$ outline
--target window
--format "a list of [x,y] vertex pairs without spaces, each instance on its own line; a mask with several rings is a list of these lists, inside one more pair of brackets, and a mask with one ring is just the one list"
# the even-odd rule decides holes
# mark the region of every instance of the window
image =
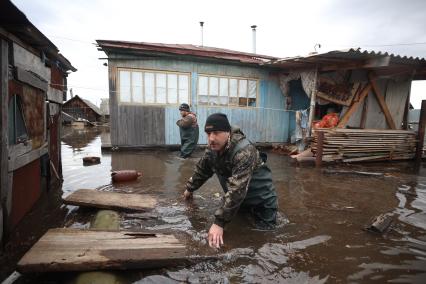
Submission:
[[198,102],[200,105],[221,106],[253,107],[256,107],[257,92],[258,86],[258,80],[240,78],[205,76],[198,76]]
[[18,95],[14,95],[9,101],[8,112],[8,127],[9,145],[12,145],[25,142],[28,138],[27,130],[25,124],[22,110],[22,106],[21,101]]
[[190,82],[189,78],[189,74],[169,72],[162,72],[142,70],[119,70],[119,102],[122,103],[147,104],[159,104],[157,105],[174,104],[189,103],[189,86]]

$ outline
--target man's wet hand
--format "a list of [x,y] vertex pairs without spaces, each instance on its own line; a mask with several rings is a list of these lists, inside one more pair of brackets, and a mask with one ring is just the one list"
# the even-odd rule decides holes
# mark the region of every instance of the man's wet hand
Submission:
[[213,224],[210,229],[208,234],[208,238],[209,246],[213,248],[220,248],[220,246],[224,244],[223,239],[223,228],[215,224]]
[[183,196],[185,200],[189,200],[193,198],[193,193],[187,190],[185,190],[185,193],[184,191]]

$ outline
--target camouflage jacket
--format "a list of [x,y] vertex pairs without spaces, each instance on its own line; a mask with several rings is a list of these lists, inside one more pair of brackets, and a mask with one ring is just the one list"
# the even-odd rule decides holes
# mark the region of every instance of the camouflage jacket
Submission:
[[183,128],[196,127],[197,125],[197,118],[195,113],[190,112],[189,114],[182,118],[177,121],[176,123],[179,127]]
[[188,181],[186,185],[186,189],[191,192],[195,191],[200,187],[215,173],[218,175],[219,179],[223,178],[225,185],[223,183],[225,194],[222,205],[215,213],[215,224],[222,227],[231,220],[245,199],[253,172],[255,170],[263,164],[258,151],[253,144],[247,145],[235,153],[234,148],[241,140],[245,139],[244,134],[239,129],[233,128],[231,135],[224,152],[220,154],[207,148],[204,155],[197,164],[193,175]]

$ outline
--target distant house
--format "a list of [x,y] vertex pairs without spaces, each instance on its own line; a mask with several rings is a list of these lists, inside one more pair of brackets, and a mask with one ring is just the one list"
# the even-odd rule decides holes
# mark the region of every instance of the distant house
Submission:
[[0,106],[1,138],[1,166],[0,179],[1,183],[0,222],[0,243],[4,232],[10,232],[23,218],[31,209],[42,193],[46,191],[51,182],[56,181],[62,177],[62,172],[60,138],[60,127],[62,103],[67,90],[67,77],[69,73],[76,70],[66,58],[61,54],[56,46],[28,20],[24,14],[9,0],[0,1],[0,88],[1,102]]
[[71,116],[75,119],[85,119],[91,122],[95,122],[100,121],[102,114],[100,109],[94,104],[88,100],[83,99],[76,94],[74,97],[64,103],[62,108],[63,112]]
[[[197,114],[201,130],[208,115],[215,112],[227,113],[231,124],[240,126],[252,142],[286,142],[296,134],[296,112],[309,115],[308,129],[314,120],[319,119],[329,111],[337,112],[341,119],[340,127],[391,129],[406,129],[411,81],[426,79],[426,60],[419,58],[409,58],[391,54],[370,52],[359,49],[352,49],[288,58],[280,58],[216,48],[190,45],[97,40],[98,47],[108,55],[110,96],[111,146],[130,147],[149,145],[160,145],[179,144],[179,131],[174,122],[179,118],[178,105],[186,101]],[[379,95],[364,94],[359,103],[361,91],[369,89],[373,93],[373,88]],[[199,143],[206,144],[206,138],[201,133]],[[310,100],[311,94],[315,94],[314,99]]]

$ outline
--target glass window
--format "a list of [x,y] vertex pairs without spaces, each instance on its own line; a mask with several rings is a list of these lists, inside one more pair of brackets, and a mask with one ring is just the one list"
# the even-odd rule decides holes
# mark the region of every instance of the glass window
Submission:
[[167,74],[167,103],[171,104],[175,104],[178,102],[177,83],[177,75],[175,74]]
[[178,74],[170,72],[158,72],[139,70],[132,71],[130,70],[119,70],[119,83],[118,81],[119,91],[118,96],[120,102],[128,103],[147,104],[177,104],[180,102],[189,102],[189,75],[185,74]]
[[257,97],[258,81],[256,80],[241,79],[229,77],[199,76],[198,81],[198,103],[202,105],[220,106],[224,106],[255,107]]
[[145,99],[145,103],[150,104],[155,103],[155,90],[154,73],[144,73],[144,87],[145,87],[144,91]]
[[218,94],[219,96],[219,89],[218,82],[219,84],[219,79],[215,77],[210,77],[209,88],[209,104],[212,105],[218,105],[219,103]]
[[208,77],[200,76],[198,82],[199,82],[198,89],[198,99],[200,104],[208,104]]
[[143,97],[142,82],[143,84],[142,77],[142,73],[140,72],[132,72],[132,101],[138,103],[143,103]]
[[219,85],[219,104],[222,105],[228,105],[229,89],[228,82],[229,82],[228,78],[220,78]]
[[189,105],[189,76],[185,75],[179,75],[179,79],[178,83],[179,87],[179,104],[184,103],[188,103]]
[[123,102],[131,102],[131,93],[130,76],[130,72],[128,71],[120,71],[120,101]]
[[156,73],[156,102],[161,104],[165,104],[166,102],[166,74],[160,73]]
[[25,142],[28,138],[27,130],[25,124],[22,110],[22,106],[21,101],[18,95],[13,95],[9,102],[8,111],[8,135],[9,145],[12,145]]
[[254,107],[256,106],[257,90],[257,82],[252,80],[249,80],[248,87],[248,106]]
[[247,80],[239,80],[238,92],[239,96],[239,106],[247,106]]

